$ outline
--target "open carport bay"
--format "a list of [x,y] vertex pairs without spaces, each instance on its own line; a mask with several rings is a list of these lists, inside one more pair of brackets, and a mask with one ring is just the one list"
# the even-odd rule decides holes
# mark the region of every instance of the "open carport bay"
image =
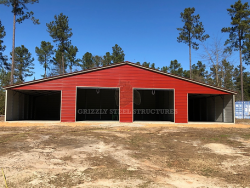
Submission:
[[172,90],[160,89],[134,89],[134,100],[133,98],[134,106],[134,121],[169,121],[174,122],[174,91]]
[[231,95],[223,95],[193,94],[188,94],[188,115],[189,121],[210,122],[222,122],[233,123],[234,121],[234,111],[233,96]]
[[7,95],[6,102],[7,100],[6,113],[6,121],[32,120],[55,120],[60,121],[61,98],[61,91],[36,90],[9,90],[7,91]]
[[85,88],[80,87],[78,88],[77,89],[77,96],[76,117],[76,121],[94,120],[95,121],[108,121],[106,120],[113,121],[118,121],[119,119],[119,89],[117,88]]

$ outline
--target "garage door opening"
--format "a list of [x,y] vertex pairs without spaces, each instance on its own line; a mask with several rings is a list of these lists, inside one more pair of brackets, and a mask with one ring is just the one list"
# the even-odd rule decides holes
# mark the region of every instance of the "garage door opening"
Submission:
[[174,92],[173,90],[151,89],[134,89],[133,93],[134,99],[133,97],[134,107],[134,121],[169,121],[174,122]]
[[223,95],[193,94],[188,94],[188,116],[189,122],[222,122],[233,123],[234,121],[233,95]]
[[83,88],[79,87],[78,89],[77,87],[77,95],[76,116],[76,121],[84,121],[88,120],[99,121],[119,121],[119,89],[117,88]]
[[53,120],[60,121],[61,98],[61,91],[36,90],[8,90],[7,92],[6,121],[10,121],[31,120],[42,120],[49,121]]

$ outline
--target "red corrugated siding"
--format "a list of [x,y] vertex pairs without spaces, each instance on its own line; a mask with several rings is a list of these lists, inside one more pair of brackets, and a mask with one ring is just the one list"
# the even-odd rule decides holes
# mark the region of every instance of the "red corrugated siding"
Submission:
[[168,76],[164,75],[140,68],[129,65],[123,65],[115,67],[73,76],[61,78],[53,80],[18,87],[13,89],[20,90],[62,90],[61,119],[62,122],[75,122],[76,98],[76,86],[93,87],[120,87],[120,108],[122,111],[126,110],[129,112],[120,115],[120,122],[133,122],[133,101],[132,103],[133,95],[133,88],[164,88],[175,89],[175,107],[176,111],[175,118],[175,123],[187,123],[187,93],[208,94],[228,94],[228,93],[204,86]]

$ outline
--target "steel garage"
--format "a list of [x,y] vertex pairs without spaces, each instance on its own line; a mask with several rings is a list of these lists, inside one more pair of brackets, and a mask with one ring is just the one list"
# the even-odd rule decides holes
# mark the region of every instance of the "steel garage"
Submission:
[[61,75],[5,87],[6,91],[6,113],[5,117],[6,121],[41,120],[55,120],[63,122],[88,121],[118,121],[123,122],[146,121],[162,121],[179,123],[198,122],[223,122],[234,123],[235,119],[234,114],[234,96],[236,92],[213,86],[204,83],[148,68],[129,62],[123,62],[117,64]]

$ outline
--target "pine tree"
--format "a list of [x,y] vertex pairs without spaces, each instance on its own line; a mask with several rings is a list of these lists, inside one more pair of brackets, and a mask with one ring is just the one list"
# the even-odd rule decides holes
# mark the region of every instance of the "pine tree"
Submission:
[[14,71],[15,55],[15,36],[16,22],[20,24],[21,23],[26,19],[28,19],[30,18],[34,24],[40,24],[38,19],[36,19],[33,17],[34,13],[32,11],[28,12],[24,10],[27,10],[26,4],[32,4],[37,3],[40,1],[38,0],[0,0],[0,4],[3,4],[9,7],[10,5],[12,8],[12,13],[14,14],[13,21],[13,31],[12,50],[12,57],[11,76],[11,84],[15,83],[14,82]]
[[101,56],[97,55],[96,55],[94,56],[93,57],[94,66],[96,67],[100,67],[103,63],[103,58]]
[[3,87],[11,84],[10,78],[11,78],[10,74],[12,74],[8,71],[5,70],[7,69],[2,68],[0,71],[0,91],[3,91]]
[[52,62],[51,58],[51,55],[55,54],[54,53],[53,48],[53,44],[52,46],[50,42],[48,42],[42,41],[39,49],[37,46],[35,49],[36,54],[37,52],[38,60],[45,70],[45,72],[43,76],[45,78],[47,77],[46,70],[50,67],[47,65]]
[[178,76],[183,76],[183,67],[182,69],[180,62],[179,64],[177,60],[174,60],[170,62],[169,71],[171,74],[180,75]]
[[246,45],[243,45],[242,53],[243,57],[243,62],[244,60],[246,64],[249,65],[250,65],[250,30],[245,36],[245,42],[244,44]]
[[5,29],[1,22],[1,19],[0,22],[0,64],[1,68],[5,63],[6,65],[7,57],[3,55],[3,53],[5,50],[6,46],[4,45],[3,44],[3,40],[2,40],[6,35]]
[[208,73],[206,70],[206,65],[204,64],[200,61],[198,61],[197,64],[193,64],[192,67],[192,71],[193,79],[196,80],[200,81],[205,82],[206,78],[206,77]]
[[54,56],[52,61],[53,63],[53,67],[49,75],[52,76],[63,74],[65,73],[65,69],[67,69],[68,63],[68,58],[66,53],[63,54],[64,63],[64,67],[62,61],[62,52],[60,50],[60,48],[56,50],[54,50],[55,54],[55,56]]
[[231,20],[231,27],[225,27],[220,31],[229,33],[229,39],[226,40],[225,45],[228,46],[226,50],[228,52],[232,52],[232,50],[239,51],[240,58],[240,62],[241,86],[241,100],[244,101],[243,82],[243,78],[242,57],[242,49],[244,49],[246,37],[250,29],[250,11],[249,6],[247,2],[243,4],[242,4],[241,0],[239,0],[233,5],[231,5],[231,8],[227,9],[229,16],[230,14]]
[[167,73],[169,69],[169,67],[168,66],[164,66],[161,68],[161,72],[162,71]]
[[[16,83],[22,83],[24,82],[26,77],[31,76],[35,73],[31,70],[34,69],[34,63],[33,65],[34,58],[32,58],[31,54],[28,50],[24,45],[21,45],[21,47],[16,47],[15,50],[15,72],[14,72]],[[12,52],[9,54],[12,55]]]
[[157,69],[155,67],[155,63],[152,63],[150,68],[155,69]]
[[80,59],[76,58],[76,55],[78,51],[78,48],[76,46],[70,45],[70,47],[68,48],[66,56],[67,56],[69,63],[69,68],[71,73],[72,71],[73,66],[79,65],[78,64],[80,61]]
[[63,15],[63,13],[59,14],[61,15],[56,16],[56,14],[54,17],[55,19],[56,20],[46,24],[46,25],[48,29],[47,30],[50,34],[50,35],[54,40],[52,41],[57,42],[59,42],[58,48],[61,52],[62,54],[61,59],[62,57],[62,73],[63,75],[65,73],[65,69],[64,54],[69,48],[70,44],[70,42],[69,38],[73,35],[71,27],[70,29],[68,24],[69,20],[67,16]]
[[81,66],[82,70],[90,69],[94,67],[95,66],[92,54],[88,52],[87,52],[83,55],[82,59],[81,64],[78,64]]
[[[233,74],[234,88],[238,93],[235,98],[236,101],[241,101],[241,78],[240,65],[238,65],[238,66],[234,68]],[[242,69],[243,75],[243,83],[245,87],[244,88],[244,96],[245,100],[250,100],[250,76],[249,72],[246,72],[246,69],[243,65]]]
[[228,61],[226,61],[225,58],[222,62],[222,64],[220,70],[220,77],[221,83],[220,85],[225,88],[228,89],[233,90],[234,88],[232,73],[234,69],[234,65],[233,65]]
[[142,66],[149,68],[150,66],[150,62],[144,62],[143,61]]
[[10,77],[11,73],[12,72],[7,71],[3,68],[1,68],[0,71],[0,114],[4,114],[5,112],[5,90],[2,88],[5,86],[7,86],[11,84],[10,80],[11,76]]
[[105,66],[110,65],[112,62],[112,57],[110,53],[111,52],[106,52],[106,55],[103,56],[103,61],[102,65]]
[[125,56],[124,52],[121,47],[116,44],[114,45],[116,46],[112,47],[113,52],[112,53],[112,59],[113,63],[117,63],[125,61],[124,60]]
[[183,77],[188,78],[190,78],[190,71],[188,70],[184,70],[183,73]]
[[3,88],[5,86],[10,85],[10,72],[7,71],[9,67],[8,68],[7,58],[3,53],[5,50],[6,46],[4,45],[3,44],[3,40],[2,40],[5,36],[6,34],[5,29],[0,20],[0,114],[4,114],[5,112],[5,92]]
[[208,37],[209,39],[209,35],[205,34],[204,35],[205,31],[203,24],[199,21],[200,17],[198,13],[198,15],[193,15],[195,10],[195,8],[185,8],[183,13],[181,12],[182,23],[183,21],[184,23],[184,24],[183,28],[178,28],[176,29],[180,31],[179,36],[177,39],[178,43],[183,42],[189,46],[189,52],[190,72],[190,78],[192,78],[191,65],[191,48],[198,50],[199,48],[199,44],[193,41],[196,40],[201,41],[205,41]]

